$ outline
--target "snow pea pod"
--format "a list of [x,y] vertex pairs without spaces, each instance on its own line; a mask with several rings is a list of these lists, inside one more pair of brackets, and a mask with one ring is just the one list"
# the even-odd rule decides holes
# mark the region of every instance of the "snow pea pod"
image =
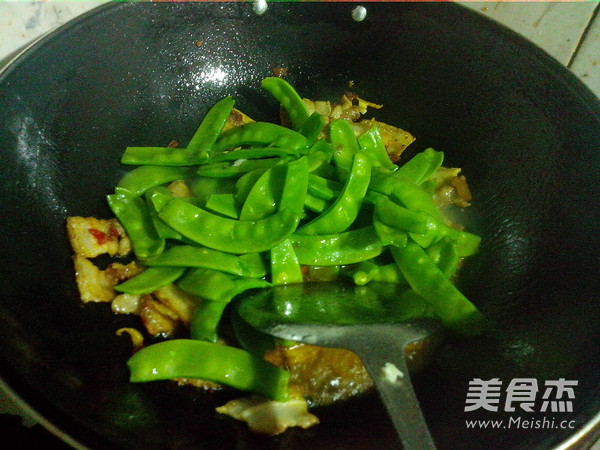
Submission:
[[308,159],[308,168],[309,172],[319,175],[325,175],[320,172],[331,172],[332,167],[330,163],[333,157],[333,147],[328,142],[323,139],[320,139],[311,146],[306,155]]
[[202,299],[194,311],[194,313],[190,321],[190,338],[215,343],[218,341],[218,327],[225,310],[228,304],[227,302]]
[[395,172],[398,168],[398,166],[392,162],[386,150],[385,145],[378,130],[377,125],[374,126],[362,134],[358,139],[358,143],[360,148],[371,160],[373,167],[378,167],[390,172]]
[[233,108],[235,101],[230,97],[226,97],[218,102],[209,110],[186,148],[152,147],[127,147],[121,159],[121,163],[125,164],[142,165],[179,166],[190,166],[202,164],[208,160],[213,150],[214,145]]
[[264,122],[252,122],[229,130],[225,132],[220,136],[215,145],[215,152],[219,153],[224,151],[242,146],[269,146],[277,148],[286,149],[290,151],[298,150],[299,151],[305,150],[307,146],[307,140],[303,135],[293,130],[272,123]]
[[147,269],[143,272],[128,280],[114,287],[115,291],[136,295],[150,293],[179,279],[186,270],[186,267],[152,267]]
[[300,218],[304,213],[303,209],[308,187],[308,162],[306,157],[303,157],[287,164],[287,169],[284,187],[281,196],[279,210],[287,209],[294,212]]
[[190,168],[184,167],[158,166],[150,166],[148,165],[135,168],[123,176],[117,185],[117,187],[125,189],[135,195],[141,195],[147,190],[165,183],[177,180],[183,180],[192,176],[194,172]]
[[307,107],[297,92],[288,82],[281,78],[277,77],[266,77],[261,83],[261,87],[270,93],[281,105],[286,112],[290,120],[293,130],[300,130],[309,116]]
[[287,165],[280,162],[263,173],[248,193],[240,212],[240,220],[256,220],[263,219],[275,213],[278,205],[280,201],[286,175]]
[[203,246],[217,250],[237,254],[262,252],[268,250],[290,236],[296,228],[299,220],[299,215],[288,209],[284,209],[264,219],[253,221],[242,221],[218,216],[179,199],[175,198],[168,203],[158,215],[164,222],[189,239]]
[[414,183],[399,179],[398,179],[390,195],[391,198],[410,210],[423,212],[438,220],[442,220],[441,214],[433,200],[432,196],[425,192],[421,187]]
[[183,236],[164,223],[158,216],[157,210],[158,212],[172,197],[172,196],[167,188],[162,186],[157,186],[146,191],[144,195],[151,217],[155,229],[159,238],[164,239],[169,239],[182,240]]
[[335,180],[328,179],[314,174],[310,174],[309,179],[308,192],[317,197],[327,201],[333,200],[338,197],[343,188],[343,184]]
[[308,117],[300,129],[300,133],[305,136],[307,141],[307,145],[310,147],[316,142],[320,135],[323,127],[324,121],[323,116],[317,112],[314,112]]
[[226,161],[232,161],[244,159],[256,159],[278,157],[283,158],[298,157],[299,153],[298,149],[293,149],[270,147],[258,147],[254,148],[247,148],[234,150],[216,155],[209,160],[209,163],[214,163]]
[[332,235],[293,235],[291,238],[299,263],[303,265],[322,266],[343,265],[355,263],[373,258],[381,254],[384,248],[375,231],[374,226],[369,226]]
[[208,156],[199,154],[191,155],[187,149],[183,148],[157,147],[127,147],[121,159],[121,163],[127,165],[144,165],[167,166],[193,166],[205,163],[208,160]]
[[268,168],[262,168],[260,169],[252,170],[240,176],[235,182],[235,197],[237,205],[243,205],[250,191],[251,191],[255,184],[265,171],[270,169]]
[[389,226],[382,222],[375,216],[373,220],[373,225],[377,235],[381,241],[384,246],[403,246],[406,244],[408,237],[407,233],[398,229],[394,227]]
[[327,201],[308,193],[306,195],[304,204],[305,208],[309,210],[318,214],[321,214],[330,207],[330,202]]
[[407,232],[421,234],[425,234],[428,230],[434,226],[428,215],[410,210],[388,199],[387,197],[382,196],[376,199],[375,208],[375,215],[379,221],[388,226]]
[[234,107],[235,101],[230,95],[219,101],[209,110],[191,139],[186,148],[190,153],[199,155],[208,158],[212,153],[214,145],[230,115]]
[[261,257],[258,253],[250,253],[239,256],[203,247],[187,245],[177,245],[165,250],[159,257],[144,262],[149,267],[158,266],[182,267],[211,269],[243,277],[263,277],[267,275],[266,267]]
[[454,274],[458,266],[459,260],[458,252],[454,243],[445,238],[432,245],[425,250],[427,254],[445,276],[449,278]]
[[397,265],[413,290],[427,300],[432,307],[435,315],[439,317],[442,323],[451,329],[464,334],[478,334],[483,324],[483,317],[477,309],[447,278],[421,247],[414,243],[409,241],[405,247],[392,247],[391,251]]
[[130,382],[146,382],[158,380],[166,380],[178,378],[197,378],[219,383],[244,391],[256,393],[277,401],[286,401],[288,397],[288,387],[289,373],[244,350],[224,345],[189,339],[174,339],[145,347],[130,358],[127,362],[130,372]]
[[276,164],[282,160],[279,158],[263,158],[265,159],[243,160],[233,162],[225,162],[201,165],[198,169],[197,174],[202,177],[225,178],[236,178],[248,172],[260,169],[266,169]]
[[406,280],[395,263],[380,265],[370,261],[364,261],[351,268],[349,272],[356,285],[364,285],[372,281],[397,284],[407,284]]
[[354,221],[358,215],[369,184],[370,178],[371,164],[369,158],[362,153],[358,153],[353,156],[352,163],[348,177],[339,195],[329,208],[312,221],[297,230],[296,234],[316,234],[323,235],[337,233],[345,231]]
[[353,156],[360,151],[360,148],[351,125],[346,120],[340,119],[336,119],[330,123],[329,130],[330,141],[333,148],[333,159],[338,169],[342,174],[349,170],[352,164]]
[[234,194],[228,193],[221,194],[210,194],[206,200],[206,209],[221,215],[231,218],[235,219],[239,218],[239,214]]
[[150,211],[145,202],[141,198],[130,193],[123,189],[119,189],[119,193],[108,195],[107,199],[109,206],[125,229],[132,243],[135,255],[142,260],[158,256],[164,250],[165,240],[159,237],[152,221],[152,217]]
[[207,197],[213,194],[232,193],[236,193],[236,184],[235,180],[228,178],[198,177],[188,182],[191,192],[206,203]]
[[271,284],[265,280],[257,278],[240,277],[224,273],[216,270],[200,268],[196,268],[189,271],[185,276],[181,278],[177,284],[179,288],[191,294],[196,295],[204,299],[213,301],[228,302],[237,295],[249,289],[269,287]]
[[288,239],[270,250],[271,275],[272,285],[282,285],[303,282],[303,276],[299,262],[294,250],[292,242]]
[[444,159],[444,153],[436,151],[432,148],[428,148],[422,152],[418,153],[398,169],[394,176],[400,178],[419,184],[420,184],[428,178],[440,168]]
[[219,271],[209,269],[200,268],[190,270],[178,283],[179,288],[203,299],[195,310],[190,325],[191,338],[216,342],[218,338],[217,329],[226,306],[234,297],[248,289],[268,287],[270,283],[257,278],[251,278],[235,277]]

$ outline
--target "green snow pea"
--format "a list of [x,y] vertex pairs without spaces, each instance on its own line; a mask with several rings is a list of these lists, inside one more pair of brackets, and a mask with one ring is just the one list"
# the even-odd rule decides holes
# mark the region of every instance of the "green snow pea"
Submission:
[[375,215],[378,220],[387,226],[398,229],[402,231],[420,234],[426,234],[428,230],[434,226],[433,222],[428,215],[408,209],[388,199],[387,197],[382,196],[377,198],[375,205]]
[[239,277],[215,270],[200,268],[196,268],[188,271],[177,283],[178,287],[191,294],[196,295],[204,299],[213,301],[228,302],[237,295],[249,289],[269,287],[271,284],[265,280],[257,278]]
[[214,145],[230,115],[233,109],[235,102],[231,96],[228,96],[219,101],[209,110],[191,139],[186,148],[190,153],[210,157]]
[[375,231],[373,225],[332,235],[293,235],[291,238],[299,263],[304,265],[321,266],[344,265],[355,263],[373,258],[381,254],[384,248]]
[[395,263],[380,265],[370,261],[364,261],[350,268],[349,273],[353,279],[356,285],[364,285],[372,281],[397,284],[407,284],[406,280]]
[[353,160],[353,156],[360,151],[360,148],[353,129],[347,121],[342,119],[336,119],[329,124],[329,131],[330,141],[333,148],[333,159],[340,173],[343,174],[350,169]]
[[289,209],[283,209],[264,219],[253,221],[242,221],[218,216],[179,199],[175,198],[168,203],[159,214],[160,218],[168,225],[192,241],[203,246],[217,250],[237,254],[262,252],[270,249],[291,235],[298,225],[299,215]]
[[390,172],[395,172],[398,168],[398,166],[392,162],[387,152],[383,141],[376,125],[371,128],[362,134],[358,139],[358,143],[362,152],[363,152],[370,157],[373,167],[378,167]]
[[146,203],[141,198],[130,193],[123,189],[119,189],[119,193],[108,195],[107,199],[109,206],[126,231],[132,243],[135,255],[142,260],[158,256],[163,251],[165,244],[165,240],[160,238],[153,224],[151,213]]
[[117,185],[117,187],[125,189],[135,195],[141,195],[147,190],[153,187],[161,185],[165,183],[177,180],[182,180],[188,178],[193,175],[193,171],[189,168],[185,167],[159,166],[142,166],[134,169],[123,176]]
[[483,324],[483,317],[477,309],[447,278],[425,252],[421,247],[414,243],[409,241],[405,247],[391,247],[392,254],[400,270],[413,290],[427,300],[436,316],[440,318],[441,322],[449,328],[463,334],[478,334]]
[[230,218],[237,219],[239,216],[239,214],[234,194],[228,193],[221,194],[210,194],[206,200],[206,209],[216,213]]
[[249,289],[260,288],[271,286],[269,282],[256,278],[235,277],[215,270],[199,268],[190,270],[178,283],[178,287],[191,294],[201,297],[202,300],[195,310],[190,325],[191,338],[216,342],[218,338],[218,326],[227,304],[236,296]]
[[177,378],[197,378],[223,384],[240,390],[262,395],[277,401],[286,401],[288,397],[288,387],[289,373],[244,350],[228,346],[189,339],[174,339],[145,347],[130,358],[127,363],[130,371],[130,382],[147,382],[157,380],[167,380]]
[[321,214],[330,207],[331,203],[307,192],[304,204],[305,208],[318,214]]
[[267,77],[261,82],[261,87],[270,93],[281,105],[286,112],[290,120],[293,129],[299,131],[309,117],[308,110],[305,104],[294,88],[288,82],[281,78],[277,77]]
[[458,266],[459,258],[455,243],[450,241],[446,237],[438,242],[428,247],[425,251],[430,258],[438,267],[445,276],[449,278],[454,274]]
[[276,164],[282,160],[276,157],[274,158],[269,158],[249,160],[243,160],[232,162],[225,162],[201,165],[198,169],[197,174],[202,177],[225,178],[236,178],[248,172],[260,169],[266,169]]
[[271,276],[273,286],[274,285],[290,284],[303,282],[303,274],[291,241],[287,239],[270,250]]
[[290,151],[302,151],[306,149],[307,145],[307,140],[303,135],[293,130],[272,123],[264,122],[252,122],[231,129],[225,132],[220,136],[215,145],[215,151],[219,153],[242,146],[266,146],[283,149]]
[[234,297],[249,289],[270,287],[271,283],[259,278],[238,277],[214,270],[201,268],[197,268],[189,271],[177,284],[179,288],[191,294],[201,297],[202,300],[195,310],[190,325],[191,338],[216,342],[218,338],[217,329],[226,306]]
[[344,185],[338,181],[325,178],[314,174],[310,174],[309,177],[308,192],[313,195],[324,200],[331,201],[338,197]]
[[402,246],[406,245],[408,237],[407,233],[397,228],[389,226],[382,222],[375,216],[373,220],[373,225],[377,235],[384,246],[392,245],[393,246]]
[[132,278],[114,287],[115,291],[136,295],[150,293],[160,288],[176,281],[186,271],[186,267],[151,267]]
[[237,205],[243,205],[250,191],[251,191],[255,184],[265,171],[270,169],[268,168],[264,169],[262,168],[260,169],[252,170],[240,176],[235,182],[235,197]]
[[167,249],[157,258],[148,260],[144,262],[148,267],[159,266],[182,267],[211,269],[243,277],[255,277],[260,278],[266,276],[267,272],[265,264],[261,256],[257,253],[250,253],[239,256],[203,247],[187,245],[178,245]]
[[224,312],[228,304],[227,302],[202,299],[194,311],[194,313],[190,321],[190,338],[215,343],[218,341],[218,327]]
[[236,193],[236,181],[230,178],[223,178],[205,177],[201,176],[191,180],[188,184],[191,191],[195,196],[206,202],[208,196],[215,194],[232,193]]
[[300,218],[304,212],[304,204],[308,186],[308,162],[306,157],[301,158],[287,163],[287,170],[279,208],[280,211],[286,209],[292,211]]
[[391,193],[390,197],[408,209],[425,213],[438,220],[442,220],[442,217],[431,195],[426,192],[417,184],[398,179]]
[[312,221],[297,230],[296,234],[315,234],[324,235],[342,232],[346,230],[354,221],[358,215],[369,184],[370,178],[371,163],[368,157],[362,153],[358,153],[353,156],[352,163],[348,177],[339,195],[329,208]]
[[209,160],[209,163],[215,163],[227,161],[233,161],[245,159],[257,159],[277,157],[282,158],[298,157],[300,155],[298,149],[292,149],[269,147],[258,147],[254,148],[246,148],[234,150],[216,155]]
[[306,137],[308,146],[312,146],[318,139],[321,133],[323,127],[324,121],[323,116],[315,111],[308,117],[300,129],[300,133]]
[[331,173],[332,168],[330,164],[333,157],[333,148],[325,139],[319,139],[311,146],[306,155],[308,159],[308,169],[310,173],[314,173],[318,175],[323,175],[321,172],[325,171]]
[[441,167],[444,159],[444,153],[436,151],[432,148],[428,148],[412,157],[412,158],[400,167],[394,176],[400,178],[410,181],[416,184],[420,184],[426,180]]
[[179,166],[191,166],[205,163],[211,155],[213,146],[232,110],[235,102],[231,97],[226,97],[215,104],[208,112],[186,148],[152,147],[127,147],[121,159],[121,163],[125,164],[136,165]]
[[208,159],[208,156],[199,154],[191,155],[187,149],[183,148],[157,147],[127,147],[121,159],[121,163],[127,165],[143,165],[166,166],[193,166],[205,163]]
[[154,227],[160,239],[169,239],[182,240],[183,236],[164,223],[158,216],[157,210],[158,211],[169,201],[173,198],[168,189],[162,186],[158,186],[147,190],[144,195]]
[[470,256],[477,253],[481,240],[480,236],[453,228],[438,220],[432,217],[428,216],[427,222],[429,227],[426,232],[422,234],[414,233],[409,233],[412,240],[423,248],[427,248],[432,245],[434,245],[442,239],[446,238],[453,243],[455,249],[458,257],[463,257]]
[[277,206],[280,202],[281,197],[286,175],[287,165],[283,163],[279,163],[264,172],[256,182],[247,195],[241,210],[240,215],[240,220],[256,220],[263,219],[276,212]]

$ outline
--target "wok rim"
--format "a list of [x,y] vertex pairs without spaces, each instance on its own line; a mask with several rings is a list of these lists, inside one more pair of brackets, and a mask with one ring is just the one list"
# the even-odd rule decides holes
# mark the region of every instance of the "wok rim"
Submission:
[[[600,99],[582,80],[556,59],[535,44],[508,27],[476,11],[453,2],[449,7],[461,10],[494,31],[500,38],[507,39],[524,51],[544,68],[553,79],[570,92],[576,101],[600,122]],[[4,370],[0,375],[0,390],[25,414],[62,442],[75,449],[86,450],[93,448],[83,443],[81,438],[74,436],[81,433],[82,437],[92,435],[102,439],[107,439],[96,431],[76,422],[73,418],[64,413],[55,405],[49,402],[51,409],[48,414],[63,414],[71,420],[76,431],[72,432],[66,431],[69,427],[56,424],[56,420],[49,419],[44,413],[40,412],[43,408],[33,406],[36,402],[35,397],[43,399],[43,394],[35,389],[31,400],[26,400],[7,379]],[[35,56],[35,52],[53,38],[110,9],[128,7],[128,2],[120,3],[107,2],[99,5],[71,19],[54,29],[42,34],[4,59],[0,68],[0,86],[4,81],[7,75],[24,60]],[[587,450],[600,444],[600,409],[596,414],[580,426],[577,431],[552,448],[556,450]],[[369,5],[369,1],[339,1],[338,4]],[[229,0],[214,0],[223,3],[230,3]],[[162,2],[152,3],[158,7]],[[9,372],[12,368],[8,365]]]

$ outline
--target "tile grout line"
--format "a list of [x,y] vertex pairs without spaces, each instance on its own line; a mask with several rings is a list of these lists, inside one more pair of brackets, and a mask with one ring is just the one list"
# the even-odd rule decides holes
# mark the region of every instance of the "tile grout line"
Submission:
[[571,69],[574,62],[586,38],[587,37],[595,19],[599,16],[600,12],[600,2],[594,10],[587,25],[582,34],[566,66],[567,68]]

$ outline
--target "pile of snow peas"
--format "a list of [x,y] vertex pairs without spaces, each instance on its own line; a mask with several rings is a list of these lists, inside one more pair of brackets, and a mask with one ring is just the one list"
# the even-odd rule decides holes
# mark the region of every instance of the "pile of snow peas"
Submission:
[[[228,96],[211,107],[186,147],[127,147],[121,159],[122,164],[137,166],[122,178],[107,202],[129,235],[138,262],[146,268],[141,274],[115,287],[118,292],[143,295],[171,283],[199,299],[190,327],[190,338],[150,345],[129,360],[132,382],[181,377],[210,379],[281,400],[287,398],[286,372],[273,368],[265,369],[260,357],[249,349],[221,350],[227,346],[217,344],[219,323],[229,302],[246,290],[304,281],[311,268],[329,267],[336,277],[361,285],[373,281],[404,284],[429,303],[435,316],[448,328],[463,334],[477,333],[482,317],[473,304],[450,281],[461,259],[477,252],[480,237],[447,225],[433,200],[433,174],[441,167],[444,154],[429,148],[399,167],[390,160],[376,125],[357,137],[350,123],[342,119],[333,120],[325,128],[323,115],[310,113],[298,93],[282,78],[268,77],[260,85],[277,101],[289,118],[290,128],[267,122],[253,122],[223,131],[236,103]],[[218,354],[239,364],[246,372],[228,376],[207,369],[207,358],[219,358]],[[277,388],[257,388],[244,383],[254,370],[260,370],[266,384]],[[177,196],[165,185],[183,179],[192,196]]]

